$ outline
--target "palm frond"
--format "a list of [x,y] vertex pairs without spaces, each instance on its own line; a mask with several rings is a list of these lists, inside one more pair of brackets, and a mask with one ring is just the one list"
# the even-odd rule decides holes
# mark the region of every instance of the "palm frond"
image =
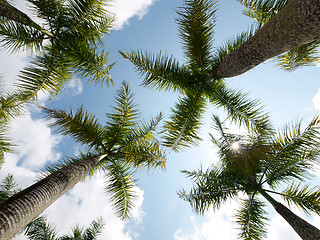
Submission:
[[92,113],[88,113],[82,106],[74,113],[71,108],[70,113],[60,110],[53,110],[48,108],[42,107],[41,108],[46,114],[45,118],[54,120],[54,122],[50,123],[50,127],[57,127],[55,131],[61,134],[66,135],[72,137],[75,141],[84,145],[88,147],[88,149],[94,148],[99,149],[104,149],[105,147],[103,143],[102,125],[98,121]]
[[241,208],[237,211],[236,215],[236,221],[240,226],[240,231],[239,238],[244,239],[261,240],[265,238],[267,234],[266,225],[266,220],[269,219],[265,216],[267,212],[262,208],[266,205],[259,200],[253,197],[243,200],[242,199]]
[[179,99],[179,102],[175,104],[174,108],[171,109],[172,113],[169,121],[166,121],[164,127],[167,131],[165,136],[165,140],[164,145],[171,148],[175,151],[178,151],[187,146],[192,145],[196,145],[200,139],[198,133],[201,123],[201,118],[205,109],[206,101],[202,95],[202,90],[200,90],[197,95],[188,95],[184,97]]
[[50,54],[44,54],[41,56],[36,56],[31,62],[30,66],[25,67],[19,74],[19,82],[17,86],[21,91],[25,92],[26,96],[33,97],[40,91],[49,91],[53,95],[55,95],[63,89],[64,83],[68,80],[70,75],[70,71],[68,67],[68,62],[61,56],[54,56]]
[[302,180],[303,177],[308,176],[307,170],[311,168],[313,164],[319,164],[318,159],[319,156],[320,138],[319,130],[320,126],[320,117],[316,116],[304,130],[301,130],[301,122],[300,122],[287,126],[282,130],[278,134],[273,140],[272,147],[273,145],[273,156],[267,163],[267,165],[264,171],[266,178],[263,182],[266,182],[271,186],[278,183],[279,179],[288,180],[288,181],[294,178]]
[[15,145],[13,144],[12,139],[8,137],[8,126],[6,122],[0,121],[0,168],[1,168],[3,163],[5,162],[4,157],[5,153],[10,153],[14,151],[14,149]]
[[211,54],[212,45],[213,41],[213,37],[215,22],[216,2],[212,2],[211,0],[186,0],[183,7],[177,12],[179,16],[177,20],[179,27],[179,35],[183,45],[186,57],[191,69],[201,69],[203,72],[209,66]]
[[216,84],[210,83],[210,87],[205,93],[208,97],[210,102],[217,106],[222,107],[227,111],[229,119],[236,124],[245,125],[248,129],[261,134],[261,135],[269,133],[270,135],[273,131],[273,128],[270,122],[268,114],[263,112],[261,104],[258,100],[248,100],[248,94],[245,94],[240,91],[237,91],[229,89],[223,84]]
[[35,219],[26,226],[24,230],[25,235],[30,239],[35,240],[44,240],[42,239],[51,240],[56,240],[57,231],[56,231],[55,227],[48,223],[47,224],[47,219],[43,216],[42,216]]
[[134,101],[134,95],[131,90],[130,86],[125,82],[123,82],[121,88],[117,92],[115,99],[115,105],[113,108],[113,113],[109,114],[106,114],[107,120],[106,126],[104,131],[104,135],[105,143],[108,149],[110,149],[117,143],[121,142],[121,140],[125,134],[132,131],[136,127],[137,123],[137,119],[140,114],[136,107],[136,103]]
[[123,139],[119,144],[119,148],[117,150],[117,154],[123,155],[123,160],[128,163],[132,163],[136,167],[142,167],[140,166],[156,168],[158,167],[165,168],[166,160],[165,155],[165,151],[161,149],[160,142],[156,138],[155,131],[159,123],[163,118],[162,114],[160,114],[155,118],[151,119],[150,122],[144,122],[140,124],[134,129],[126,134]]
[[146,52],[140,51],[120,52],[123,57],[131,62],[135,65],[135,68],[139,75],[144,78],[142,85],[149,87],[153,87],[159,90],[166,90],[181,91],[184,87],[187,82],[191,81],[190,76],[190,71],[184,66],[179,63],[173,56],[169,56],[166,54],[161,54],[161,53],[157,55]]
[[298,183],[300,184],[293,184],[283,191],[281,195],[287,202],[289,206],[293,204],[298,207],[302,209],[309,216],[311,211],[317,214],[320,214],[320,189],[319,187],[315,187],[311,188],[308,184],[304,184]]
[[26,50],[30,50],[32,52],[41,50],[43,46],[43,42],[45,38],[44,34],[38,30],[34,28],[24,25],[20,23],[5,19],[0,19],[0,35],[1,35],[0,39],[1,47],[13,53]]
[[5,200],[19,191],[19,189],[17,189],[18,184],[16,183],[13,175],[11,174],[7,174],[7,175],[2,182],[0,186],[0,201],[1,201]]
[[283,69],[287,71],[293,71],[300,67],[305,66],[313,66],[320,61],[319,52],[320,40],[316,40],[307,44],[291,50],[281,55],[276,58],[281,69]]
[[133,205],[133,201],[137,196],[134,190],[135,185],[135,181],[133,178],[133,172],[131,172],[129,166],[123,162],[116,159],[109,158],[106,175],[107,177],[106,187],[106,191],[111,194],[111,202],[115,209],[116,214],[122,219],[126,219],[130,216]]
[[184,171],[182,172],[188,176],[186,177],[192,178],[194,187],[193,185],[192,189],[188,193],[183,189],[178,192],[179,197],[188,202],[196,212],[202,214],[211,207],[214,209],[218,208],[229,199],[235,199],[239,190],[243,190],[243,187],[236,182],[233,176],[223,171],[223,169],[218,167],[214,167],[211,169],[209,169],[204,172],[201,168],[197,171],[188,172],[190,171]]

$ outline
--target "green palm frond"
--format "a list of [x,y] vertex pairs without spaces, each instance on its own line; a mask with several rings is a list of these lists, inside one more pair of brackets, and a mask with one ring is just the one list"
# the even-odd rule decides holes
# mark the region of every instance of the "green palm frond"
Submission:
[[261,240],[265,238],[267,234],[266,227],[265,229],[267,217],[265,216],[267,212],[262,208],[266,205],[259,200],[251,197],[245,200],[242,200],[241,204],[241,208],[237,211],[236,215],[236,221],[240,226],[240,231],[239,238],[247,240]]
[[137,72],[138,72],[140,76],[144,78],[142,84],[147,87],[153,87],[159,90],[167,90],[180,91],[183,89],[187,82],[191,81],[190,76],[190,71],[184,66],[179,63],[173,56],[169,56],[166,54],[161,54],[161,53],[157,55],[139,50],[140,51],[120,52],[123,57],[133,63]]
[[233,199],[237,198],[237,193],[239,190],[243,190],[243,187],[236,182],[234,177],[226,172],[222,168],[216,167],[211,168],[213,169],[209,169],[204,172],[200,169],[197,171],[188,172],[190,171],[181,171],[188,176],[186,177],[192,178],[194,187],[193,185],[192,189],[188,193],[184,190],[180,190],[178,193],[179,197],[188,202],[196,212],[202,214],[211,207],[215,209],[219,208],[219,207],[229,199]]
[[320,137],[319,131],[320,125],[320,117],[316,116],[304,130],[301,130],[301,122],[286,127],[278,133],[278,135],[272,140],[273,152],[273,156],[268,162],[264,172],[267,179],[263,181],[268,183],[271,187],[281,179],[289,181],[292,178],[302,179],[300,176],[308,176],[307,170],[311,168],[313,164],[319,164],[318,157],[319,157]]
[[78,0],[76,1],[68,1],[66,6],[68,13],[68,20],[70,24],[68,28],[65,32],[69,32],[76,33],[87,40],[101,41],[103,33],[107,33],[110,31],[114,18],[106,9],[109,1],[101,0]]
[[43,42],[45,38],[44,34],[38,30],[10,20],[4,19],[0,19],[0,36],[1,34],[0,41],[2,48],[14,53],[21,51],[27,50],[34,51],[40,51],[43,46]]
[[50,54],[45,54],[42,56],[36,56],[31,63],[30,66],[25,67],[20,73],[19,76],[20,81],[17,85],[18,88],[25,92],[27,96],[34,97],[38,91],[49,91],[53,95],[55,95],[63,89],[64,84],[70,77],[70,73],[68,67],[68,62],[64,62],[62,55],[58,56],[53,56]]
[[186,0],[181,10],[177,12],[179,16],[177,22],[179,26],[179,34],[184,50],[186,57],[191,69],[201,69],[202,72],[209,66],[210,62],[213,39],[214,30],[215,22],[216,2],[212,2],[211,0]]
[[201,118],[203,115],[205,108],[206,101],[204,97],[201,96],[201,91],[196,95],[188,95],[184,97],[179,99],[179,102],[175,104],[174,108],[172,108],[172,114],[169,121],[166,121],[164,128],[167,130],[165,137],[164,145],[171,148],[176,151],[178,151],[181,149],[190,145],[196,145],[200,138],[198,135],[198,133],[201,123]]
[[300,67],[305,66],[313,66],[320,62],[319,52],[320,40],[316,40],[307,44],[297,48],[289,51],[277,57],[276,59],[279,63],[280,68],[285,70],[288,71],[293,71]]
[[104,149],[103,139],[103,135],[101,129],[103,128],[96,118],[93,114],[89,113],[82,106],[74,113],[71,108],[70,113],[60,110],[53,110],[45,107],[41,107],[46,114],[46,118],[54,120],[54,122],[50,123],[50,127],[57,127],[56,132],[60,133],[64,135],[71,136],[75,141],[84,145],[88,147],[88,149],[96,148],[97,149],[101,148]]
[[43,22],[49,25],[48,21],[53,24],[59,17],[63,16],[65,11],[65,7],[61,0],[27,0],[31,5],[31,9],[36,13],[37,17],[42,18]]
[[113,108],[113,113],[106,114],[107,120],[106,126],[104,132],[104,137],[106,142],[106,146],[111,149],[116,143],[120,142],[124,135],[131,131],[136,127],[137,123],[137,119],[140,114],[136,107],[137,106],[134,100],[134,95],[131,90],[131,89],[127,83],[123,82],[121,88],[117,92],[115,99],[115,105]]
[[7,174],[7,175],[3,181],[2,182],[0,186],[0,201],[1,201],[5,200],[19,191],[19,189],[17,189],[18,184],[16,183],[13,175],[11,174]]
[[319,187],[315,187],[311,188],[308,184],[304,184],[298,183],[300,184],[293,184],[283,191],[281,195],[287,202],[289,205],[293,204],[298,207],[300,208],[308,215],[312,212],[313,212],[319,215],[320,213],[320,189]]
[[133,207],[133,201],[137,196],[134,190],[135,185],[135,181],[133,178],[133,173],[128,165],[123,162],[116,159],[109,158],[106,174],[107,178],[107,182],[106,191],[111,194],[111,202],[115,209],[116,214],[122,219],[127,219],[130,215],[130,213]]
[[141,166],[154,168],[158,167],[165,168],[166,161],[165,158],[165,151],[161,150],[160,142],[156,139],[155,132],[159,123],[163,118],[161,114],[154,118],[149,121],[151,122],[144,122],[140,124],[134,129],[124,136],[122,140],[119,144],[119,149],[117,150],[119,154],[123,155],[124,161],[128,163],[132,163],[136,167],[141,167]]
[[6,122],[0,121],[0,167],[1,169],[3,162],[4,164],[4,157],[5,153],[10,153],[14,151],[14,149],[15,145],[12,142],[11,138],[8,137],[8,126]]
[[270,122],[268,114],[264,113],[259,100],[248,100],[248,94],[245,94],[240,91],[236,91],[228,88],[223,84],[211,83],[209,84],[210,88],[206,92],[210,102],[217,106],[222,107],[227,111],[228,117],[231,121],[231,122],[243,124],[249,129],[261,134],[272,133],[273,128]]
[[34,220],[27,225],[24,230],[25,235],[31,240],[57,240],[57,232],[55,228],[55,227],[48,223],[47,224],[47,220],[44,216],[40,216],[42,217],[39,217]]

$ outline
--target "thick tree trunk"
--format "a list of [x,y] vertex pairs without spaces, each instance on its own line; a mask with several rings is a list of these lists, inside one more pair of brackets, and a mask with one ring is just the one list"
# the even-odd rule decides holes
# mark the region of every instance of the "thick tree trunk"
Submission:
[[280,203],[276,203],[274,207],[277,212],[286,220],[300,237],[304,240],[320,240],[320,230],[315,227],[296,215],[286,207]]
[[26,225],[42,212],[56,200],[64,194],[86,176],[91,169],[98,164],[98,163],[104,156],[88,159],[73,163],[59,170],[40,181],[18,193],[6,200],[0,203],[0,240],[10,239]]
[[262,189],[258,189],[259,193],[265,197],[268,202],[270,202],[275,209],[291,226],[298,235],[304,240],[320,240],[320,230],[315,227],[295,214],[289,209],[282,204],[278,202],[274,199],[266,192]]
[[11,5],[5,0],[0,0],[0,16],[10,19],[16,22],[18,22],[27,26],[33,27],[41,31],[42,29],[41,27],[29,18],[26,14],[22,12],[18,9]]
[[212,77],[215,79],[233,77],[241,74],[247,71],[265,61],[280,54],[308,43],[320,38],[320,0],[292,0],[274,17],[249,40],[228,55],[218,66],[212,73]]

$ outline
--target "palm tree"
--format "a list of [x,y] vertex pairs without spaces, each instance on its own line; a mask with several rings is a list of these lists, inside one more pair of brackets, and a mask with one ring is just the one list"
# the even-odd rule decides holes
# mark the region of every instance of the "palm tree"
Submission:
[[100,234],[104,224],[101,218],[97,220],[92,221],[89,227],[85,229],[81,227],[77,226],[72,229],[72,233],[61,237],[57,237],[57,232],[54,227],[49,223],[47,223],[47,219],[43,216],[37,218],[27,225],[24,231],[25,235],[27,236],[29,240],[95,240],[99,234]]
[[31,5],[31,9],[36,16],[40,19],[41,23],[37,24],[26,15],[7,2],[7,0],[0,0],[0,27],[1,42],[2,46],[12,52],[24,50],[36,51],[37,54],[32,58],[30,65],[25,67],[19,74],[20,81],[17,85],[29,98],[34,97],[39,90],[48,91],[55,96],[64,86],[65,82],[69,80],[73,71],[77,76],[88,78],[88,81],[97,85],[109,85],[112,81],[109,74],[109,71],[113,64],[106,65],[109,61],[108,54],[99,49],[102,43],[102,37],[104,33],[109,33],[113,19],[113,16],[105,10],[107,0],[27,0]]
[[[263,135],[254,134],[244,135],[231,134],[218,117],[214,117],[216,131],[217,129],[221,136],[217,138],[212,137],[213,142],[218,146],[220,161],[205,172],[201,169],[197,171],[183,171],[187,176],[193,179],[194,185],[188,194],[184,189],[179,192],[179,196],[190,203],[197,213],[203,213],[212,206],[215,210],[229,199],[238,200],[242,205],[235,215],[240,228],[240,237],[244,239],[263,239],[266,235],[266,218],[265,204],[261,199],[261,197],[268,201],[274,208],[292,227],[302,239],[320,239],[320,231],[304,220],[293,213],[286,207],[271,196],[273,194],[280,196],[290,205],[295,205],[306,213],[312,213],[320,214],[320,188],[312,186],[305,181],[313,176],[311,172],[315,164],[319,164],[320,148],[320,117],[316,116],[307,127],[303,130],[300,122],[284,129],[277,134]],[[283,191],[276,190],[286,187]]]
[[[282,9],[255,34],[251,39],[244,43],[226,57],[221,62],[212,72],[213,79],[227,78],[239,75],[251,69],[261,63],[271,58],[296,48],[315,41],[319,42],[320,34],[320,21],[319,17],[320,13],[320,2],[317,0],[277,0],[273,1],[265,0],[238,0],[250,7],[268,6],[277,11],[277,8]],[[262,8],[261,10],[267,10]]]
[[213,69],[229,52],[248,39],[250,34],[246,33],[241,34],[233,41],[213,51],[212,45],[214,38],[215,14],[216,10],[215,5],[211,0],[184,0],[184,6],[177,12],[179,16],[177,20],[179,27],[179,33],[184,51],[186,63],[181,65],[173,56],[169,56],[161,53],[157,55],[139,50],[140,51],[120,52],[123,56],[134,64],[138,73],[144,77],[143,85],[157,88],[159,90],[172,90],[182,94],[177,103],[172,109],[171,120],[166,122],[165,127],[167,130],[165,145],[174,149],[178,150],[191,144],[196,144],[200,139],[198,134],[201,118],[205,110],[207,101],[218,107],[223,107],[231,120],[244,124],[254,130],[262,132],[270,129],[268,118],[267,114],[263,114],[257,100],[251,102],[243,92],[233,90],[227,87],[223,79],[214,80],[210,75]]
[[7,174],[7,176],[2,180],[2,184],[0,186],[0,202],[5,200],[12,196],[13,195],[20,191],[20,189],[17,189],[18,184],[16,183],[13,175],[11,174]]
[[111,194],[111,201],[118,216],[124,219],[128,218],[133,205],[132,200],[136,195],[133,189],[135,182],[133,178],[134,170],[142,167],[155,168],[165,168],[165,154],[156,138],[156,127],[162,118],[161,114],[149,122],[138,123],[139,113],[134,102],[133,97],[128,84],[124,83],[117,93],[116,102],[113,113],[107,115],[107,121],[105,127],[99,123],[95,116],[85,111],[82,107],[74,113],[72,110],[68,113],[64,111],[44,108],[48,119],[54,119],[52,126],[57,127],[57,132],[70,136],[86,147],[86,152],[78,157],[68,158],[47,168],[48,174],[45,178],[8,199],[0,204],[0,236],[4,239],[9,238],[22,228],[56,200],[86,176],[92,176],[98,171],[105,172],[108,184],[106,188]]
[[[288,71],[293,71],[300,67],[305,66],[312,66],[319,62],[320,57],[318,53],[319,49],[320,40],[319,39],[306,44],[301,46],[297,48],[291,50],[276,57],[277,63],[281,69]],[[241,4],[245,6],[244,15],[251,17],[255,20],[257,29],[259,29],[262,27],[280,11],[289,1],[287,0],[280,0],[274,1],[266,0],[262,1],[250,0],[238,0]]]

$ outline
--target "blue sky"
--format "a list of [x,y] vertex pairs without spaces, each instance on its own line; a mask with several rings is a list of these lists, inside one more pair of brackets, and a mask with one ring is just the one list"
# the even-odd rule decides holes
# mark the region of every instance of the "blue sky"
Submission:
[[[141,240],[154,239],[193,240],[234,239],[237,232],[232,221],[233,208],[237,206],[233,201],[216,213],[210,211],[204,216],[198,216],[193,213],[189,205],[178,198],[176,191],[190,186],[190,182],[179,171],[185,169],[190,170],[197,169],[201,164],[204,168],[217,160],[208,136],[210,129],[210,117],[212,113],[223,116],[223,111],[209,106],[201,133],[203,140],[199,146],[187,149],[180,154],[168,152],[167,170],[163,172],[159,170],[153,171],[142,170],[135,175],[139,179],[137,189],[140,197],[136,201],[136,206],[131,221],[123,222],[115,217],[103,188],[105,180],[100,175],[88,181],[80,183],[45,211],[49,220],[55,224],[62,234],[71,229],[75,224],[86,225],[99,216],[104,218],[106,225],[100,239],[117,240]],[[154,89],[147,89],[139,86],[141,80],[135,72],[132,64],[125,60],[118,54],[118,50],[129,50],[144,49],[156,53],[167,52],[183,62],[183,51],[179,42],[175,9],[182,5],[182,0],[120,0],[114,2],[113,11],[117,12],[119,20],[110,35],[104,37],[104,48],[110,52],[111,61],[118,61],[111,73],[115,84],[113,88],[98,88],[87,84],[85,80],[73,79],[64,92],[49,102],[47,94],[40,94],[40,102],[51,108],[59,108],[68,110],[70,106],[75,109],[81,105],[98,116],[102,123],[113,102],[113,96],[123,80],[128,81],[136,94],[136,102],[147,119],[162,111],[167,117],[170,109],[177,99],[177,95],[169,92],[159,92]],[[248,92],[251,98],[259,98],[271,116],[275,125],[281,128],[284,124],[303,118],[307,123],[320,109],[320,74],[319,67],[306,67],[291,73],[280,71],[271,60],[242,75],[227,80],[228,86]],[[72,140],[55,134],[51,131],[36,109],[29,107],[24,118],[13,120],[11,134],[19,144],[19,151],[15,154],[8,154],[0,175],[2,178],[9,172],[15,175],[20,186],[24,187],[35,181],[36,173],[48,162],[57,161],[60,157],[77,153],[79,146],[75,145]],[[242,31],[248,29],[251,20],[241,14],[243,7],[235,0],[219,0],[218,5],[215,41],[215,47]],[[27,55],[21,54],[13,57],[1,51],[0,68],[9,89],[17,71],[23,67],[27,60]],[[268,240],[290,239],[295,240],[299,239],[286,223],[270,209],[270,222]],[[309,218],[319,228],[319,217]],[[16,2],[22,9],[26,9],[20,1]]]

